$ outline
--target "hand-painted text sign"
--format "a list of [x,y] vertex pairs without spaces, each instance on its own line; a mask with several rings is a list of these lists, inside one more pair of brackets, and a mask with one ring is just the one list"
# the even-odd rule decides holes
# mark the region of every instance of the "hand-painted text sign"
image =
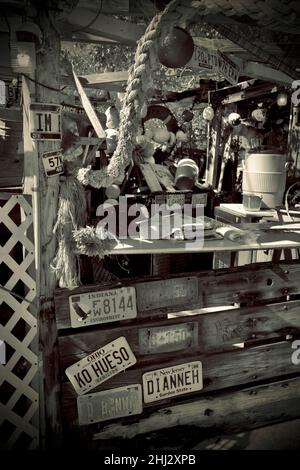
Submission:
[[45,172],[48,177],[56,176],[64,173],[63,165],[62,160],[62,154],[61,150],[57,150],[59,151],[55,151],[47,152],[42,154],[42,159]]
[[93,292],[70,296],[69,299],[71,326],[74,328],[90,325],[99,324],[135,318],[137,315],[135,287],[123,287],[115,289]]
[[61,105],[39,103],[30,103],[30,115],[31,137],[34,140],[61,140],[62,135],[61,130]]
[[195,361],[189,363],[181,364],[166,368],[156,370],[143,374],[143,386],[144,402],[148,403],[176,396],[201,390],[203,388],[202,365],[201,361]]
[[177,351],[193,347],[198,345],[198,324],[195,322],[188,322],[190,323],[185,323],[155,327],[143,328],[139,329],[139,350],[141,354],[151,354]]
[[97,350],[88,356],[78,362],[67,368],[65,372],[70,381],[78,394],[81,395],[87,392],[136,363],[136,359],[132,352],[130,347],[125,337],[119,337],[119,338]]
[[229,59],[226,55],[219,51],[206,49],[202,47],[195,46],[194,50],[194,54],[191,60],[188,65],[193,68],[207,68],[223,75],[230,83],[234,85],[238,83],[240,71],[234,62]]
[[140,384],[136,384],[103,391],[77,397],[78,421],[79,425],[85,425],[133,415],[141,414],[143,410],[142,397],[142,388]]

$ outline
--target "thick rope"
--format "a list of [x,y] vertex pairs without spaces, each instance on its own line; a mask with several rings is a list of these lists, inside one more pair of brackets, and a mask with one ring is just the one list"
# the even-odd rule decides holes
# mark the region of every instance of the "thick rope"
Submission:
[[[131,161],[133,149],[135,145],[135,139],[141,120],[141,113],[149,101],[152,82],[152,75],[154,70],[157,66],[156,51],[159,40],[163,34],[167,34],[172,27],[173,23],[182,19],[182,12],[176,12],[176,8],[180,2],[177,0],[173,0],[166,8],[163,12],[155,16],[147,28],[145,33],[140,40],[137,47],[134,64],[129,71],[129,75],[126,91],[120,116],[120,120],[119,137],[116,149],[108,166],[100,170],[93,171],[89,168],[81,168],[78,173],[78,178],[81,183],[85,185],[90,185],[97,188],[110,186],[115,180],[119,180],[123,178],[125,169]],[[172,12],[172,21],[170,21],[170,15]]]

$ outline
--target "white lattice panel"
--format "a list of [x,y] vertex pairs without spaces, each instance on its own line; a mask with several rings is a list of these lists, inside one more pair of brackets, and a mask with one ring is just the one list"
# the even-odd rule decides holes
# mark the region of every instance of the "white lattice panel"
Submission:
[[0,366],[0,448],[9,449],[33,449],[37,448],[39,438],[37,376],[38,368],[37,343],[37,321],[36,308],[34,302],[36,298],[36,287],[34,262],[33,225],[32,209],[28,196],[0,194],[0,338],[6,344],[6,363]]

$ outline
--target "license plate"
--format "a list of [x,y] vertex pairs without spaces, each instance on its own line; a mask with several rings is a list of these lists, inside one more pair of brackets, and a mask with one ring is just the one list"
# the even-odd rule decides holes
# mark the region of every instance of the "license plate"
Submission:
[[30,103],[30,115],[31,137],[34,140],[61,140],[61,106],[59,105],[43,103]]
[[69,296],[70,315],[71,325],[74,328],[90,325],[106,323],[135,318],[137,315],[135,287],[123,287],[116,289],[86,293],[78,295]]
[[144,311],[150,310],[158,308],[171,307],[179,305],[190,304],[197,301],[198,297],[198,280],[195,276],[190,278],[184,278],[168,279],[161,281],[156,281],[141,283],[138,284],[137,293],[137,301],[139,310]]
[[62,159],[62,155],[61,151],[51,151],[53,152],[48,152],[43,154],[42,157],[43,164],[45,172],[48,177],[55,176],[64,173]]
[[189,323],[185,323],[173,325],[147,328],[141,328],[139,331],[139,350],[141,354],[148,354],[177,351],[198,345],[198,324],[194,321]]
[[193,194],[192,197],[192,206],[195,207],[198,203],[198,205],[202,205],[206,207],[207,203],[207,193],[199,193],[197,194]]
[[143,410],[142,397],[142,388],[140,384],[135,384],[133,385],[127,386],[103,391],[77,397],[78,421],[79,425],[85,425],[133,415],[141,414]]
[[143,374],[143,388],[144,402],[149,403],[164,399],[201,390],[203,388],[202,367],[202,363],[199,361],[195,361],[189,363],[181,364],[166,368],[160,369]]
[[92,353],[78,362],[67,368],[65,372],[77,393],[81,395],[92,389],[136,363],[136,359],[125,337],[120,337]]
[[176,205],[180,205],[178,206],[183,207],[185,203],[185,195],[183,194],[168,194],[166,197],[166,202],[169,207],[176,204]]

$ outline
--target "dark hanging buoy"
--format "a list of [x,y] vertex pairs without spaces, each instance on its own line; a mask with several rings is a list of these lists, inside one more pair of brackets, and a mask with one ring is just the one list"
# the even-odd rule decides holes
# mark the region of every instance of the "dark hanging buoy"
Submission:
[[179,68],[185,66],[189,62],[193,55],[194,49],[194,44],[192,36],[188,32],[182,28],[175,26],[172,31],[172,32],[167,35],[160,44],[158,50],[158,56],[160,63],[164,65],[169,68]]

